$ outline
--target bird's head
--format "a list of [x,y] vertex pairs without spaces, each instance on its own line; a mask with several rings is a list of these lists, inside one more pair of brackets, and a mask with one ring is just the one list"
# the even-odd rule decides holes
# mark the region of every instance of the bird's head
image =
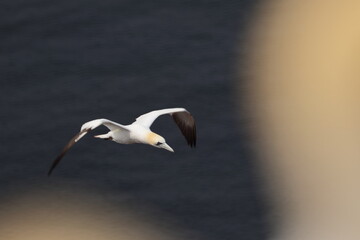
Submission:
[[162,148],[172,152],[174,152],[174,150],[168,145],[163,137],[159,135],[152,132],[150,132],[147,136],[147,140],[148,144],[152,145],[153,146],[158,148]]

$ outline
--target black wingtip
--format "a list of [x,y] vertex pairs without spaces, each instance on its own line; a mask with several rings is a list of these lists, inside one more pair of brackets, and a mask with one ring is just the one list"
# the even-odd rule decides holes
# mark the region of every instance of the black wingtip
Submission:
[[196,126],[195,121],[192,115],[187,111],[182,111],[184,112],[176,112],[172,114],[173,119],[180,129],[186,140],[188,145],[192,148],[196,148]]
[[196,148],[196,129],[195,122],[193,128],[193,129],[191,134],[187,134],[191,136],[192,137],[188,137],[186,138],[188,145],[192,148]]
[[47,175],[49,177],[62,158],[64,156],[68,149],[64,149],[62,153],[55,159],[50,168]]
[[54,169],[57,164],[57,163],[54,162],[51,166],[47,174],[47,175],[49,178]]
[[82,136],[84,132],[86,134],[91,129],[85,129],[81,131],[72,138],[64,148],[61,153],[53,162],[48,172],[48,177],[50,176],[52,172],[58,164],[60,161],[71,147],[75,144],[79,137],[80,136]]

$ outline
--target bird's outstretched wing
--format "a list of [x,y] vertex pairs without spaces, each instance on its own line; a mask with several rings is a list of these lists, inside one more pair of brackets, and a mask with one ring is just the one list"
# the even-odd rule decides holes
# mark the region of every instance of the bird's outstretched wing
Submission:
[[170,108],[168,109],[156,110],[142,115],[137,118],[135,123],[136,123],[145,127],[150,128],[152,124],[159,116],[167,114],[170,114],[186,139],[189,146],[191,147],[195,147],[196,145],[196,128],[195,121],[192,115],[186,109],[182,108]]
[[97,119],[95,120],[89,121],[82,125],[80,132],[75,135],[66,145],[63,149],[62,151],[56,158],[53,162],[48,172],[48,176],[49,176],[60,161],[72,146],[88,133],[90,131],[102,125],[106,126],[109,130],[113,130],[120,129],[128,131],[126,127],[122,125],[112,121],[105,119]]

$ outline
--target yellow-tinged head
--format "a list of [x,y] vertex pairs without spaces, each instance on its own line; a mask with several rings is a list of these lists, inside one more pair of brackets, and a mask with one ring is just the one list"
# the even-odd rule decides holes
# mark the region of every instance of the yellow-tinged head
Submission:
[[158,148],[162,148],[172,152],[174,152],[174,150],[168,145],[166,143],[165,139],[161,136],[155,133],[151,132],[147,134],[146,139],[148,144]]

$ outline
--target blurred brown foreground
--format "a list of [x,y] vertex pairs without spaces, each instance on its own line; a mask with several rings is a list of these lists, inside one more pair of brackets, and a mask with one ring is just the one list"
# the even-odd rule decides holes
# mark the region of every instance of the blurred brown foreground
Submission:
[[277,233],[275,239],[288,240],[360,240],[360,234],[360,23],[360,1],[334,1],[312,0],[300,1],[274,0],[265,1],[252,28],[251,43],[251,52],[249,60],[251,93],[250,106],[256,118],[256,135],[260,145],[258,149],[266,177],[267,191],[275,206],[273,223]]
[[161,226],[158,221],[154,218],[145,214],[139,214],[140,209],[136,214],[124,206],[115,206],[106,201],[99,195],[91,195],[83,193],[72,194],[47,191],[46,192],[34,191],[33,192],[21,193],[19,195],[7,198],[8,200],[2,202],[0,210],[0,239],[13,240],[86,240],[97,240],[101,239],[112,240],[169,240],[182,239],[174,236],[176,232],[182,232],[178,229],[173,229],[168,226]]

